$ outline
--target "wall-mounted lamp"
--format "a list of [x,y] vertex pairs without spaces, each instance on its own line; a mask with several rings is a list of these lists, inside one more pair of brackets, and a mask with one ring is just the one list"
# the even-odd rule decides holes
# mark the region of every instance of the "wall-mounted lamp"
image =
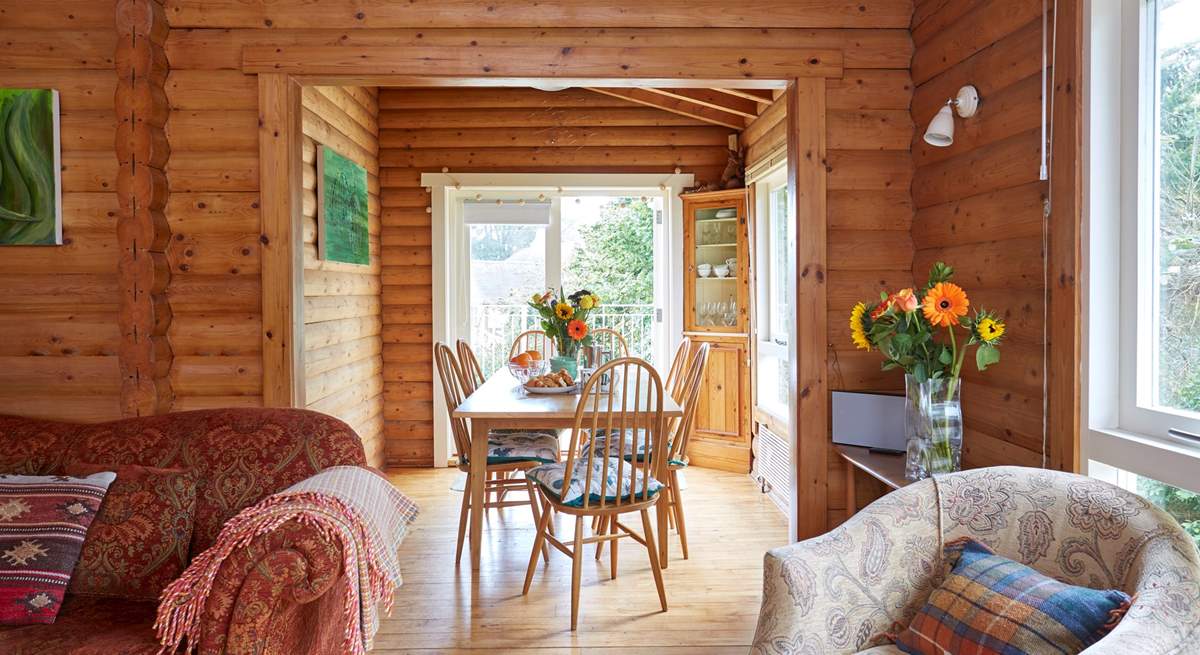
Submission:
[[947,147],[953,144],[955,127],[953,115],[956,110],[961,118],[971,118],[976,114],[979,104],[979,96],[975,86],[968,85],[961,88],[955,98],[951,98],[937,113],[931,121],[924,136],[925,142],[936,147]]

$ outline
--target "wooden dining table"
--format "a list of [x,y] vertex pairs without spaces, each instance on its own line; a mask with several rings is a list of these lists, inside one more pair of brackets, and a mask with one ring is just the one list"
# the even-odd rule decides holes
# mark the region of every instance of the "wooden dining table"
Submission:
[[[578,394],[527,394],[507,369],[503,368],[492,375],[459,405],[453,415],[457,418],[469,419],[471,427],[471,448],[469,462],[485,462],[487,457],[487,436],[490,431],[498,429],[561,429],[574,427],[576,411],[582,396]],[[471,568],[473,572],[479,571],[482,543],[483,511],[471,511],[469,528]],[[471,466],[465,493],[469,493],[471,508],[484,507],[486,466]],[[664,393],[661,434],[671,419],[682,417],[682,408],[668,393]],[[660,559],[665,569],[667,521],[668,512],[657,511],[660,551]],[[627,414],[631,423],[636,415],[642,421],[650,413],[643,405],[636,413],[631,409]],[[621,411],[620,402],[615,402],[613,411]],[[585,411],[585,417],[589,420],[594,412]],[[602,408],[606,413],[609,407],[605,404]]]

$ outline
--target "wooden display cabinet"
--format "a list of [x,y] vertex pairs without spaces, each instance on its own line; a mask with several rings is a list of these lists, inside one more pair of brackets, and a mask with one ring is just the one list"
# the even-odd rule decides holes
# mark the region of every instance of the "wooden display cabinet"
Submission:
[[710,343],[710,353],[688,450],[689,459],[695,465],[748,474],[751,466],[751,391],[749,325],[750,279],[750,256],[746,190],[740,189],[682,195],[684,219],[684,333],[696,347],[703,343]]

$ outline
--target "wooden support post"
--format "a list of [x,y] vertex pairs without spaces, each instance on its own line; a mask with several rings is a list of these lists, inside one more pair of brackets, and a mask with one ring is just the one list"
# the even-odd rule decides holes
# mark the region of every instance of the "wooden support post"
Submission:
[[169,67],[163,47],[169,29],[160,0],[117,0],[115,22],[118,39],[114,58],[118,79],[114,100],[116,123],[115,150],[119,164],[116,186],[119,205],[117,228],[120,255],[118,270],[120,297],[119,325],[121,334],[118,356],[121,379],[121,405],[124,416],[152,415],[169,411],[173,399],[169,379],[171,352],[166,335],[172,317],[165,293],[170,275],[165,250],[171,233],[164,212],[168,198],[168,185],[164,171],[170,153],[165,131],[169,108],[164,89]]
[[1060,0],[1057,5],[1059,14],[1055,22],[1058,26],[1053,81],[1055,112],[1053,129],[1054,141],[1050,145],[1052,155],[1048,244],[1048,311],[1045,319],[1049,324],[1047,349],[1048,415],[1048,467],[1077,473],[1081,470],[1080,453],[1081,298],[1078,284],[1080,275],[1082,179],[1081,175],[1082,131],[1082,2],[1078,0]]
[[789,212],[796,228],[796,318],[796,349],[795,363],[797,374],[794,432],[797,474],[795,492],[797,539],[806,539],[827,531],[827,488],[829,441],[829,403],[827,379],[827,363],[826,168],[825,120],[826,108],[826,83],[821,78],[797,78],[791,83],[787,92],[786,111]]
[[301,173],[301,86],[288,75],[280,73],[259,74],[259,124],[262,267],[263,383],[263,403],[269,407],[304,407],[303,342],[303,277]]

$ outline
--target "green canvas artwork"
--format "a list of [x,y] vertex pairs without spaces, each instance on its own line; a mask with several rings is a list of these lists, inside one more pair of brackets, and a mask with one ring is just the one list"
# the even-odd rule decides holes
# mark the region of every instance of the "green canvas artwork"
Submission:
[[48,245],[61,244],[61,215],[59,143],[59,105],[57,92],[49,89],[0,89],[0,245]]
[[324,260],[365,265],[369,263],[367,174],[364,168],[326,146],[321,146],[318,158],[318,204],[320,211],[318,242],[319,257]]

